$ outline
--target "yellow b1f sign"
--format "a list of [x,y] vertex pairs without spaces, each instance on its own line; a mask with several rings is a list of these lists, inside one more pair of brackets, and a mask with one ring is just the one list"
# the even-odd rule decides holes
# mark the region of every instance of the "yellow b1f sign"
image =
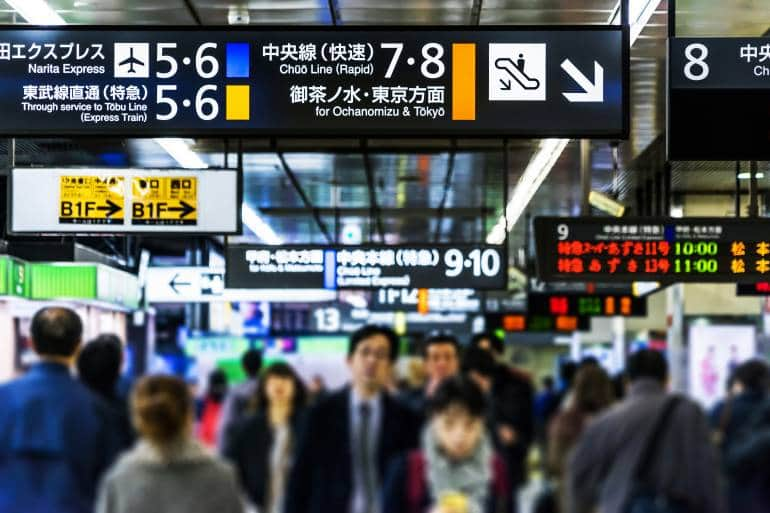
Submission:
[[150,177],[132,177],[132,225],[197,225],[197,177],[187,176],[181,177],[177,176],[169,177],[154,176]]
[[113,176],[106,177],[92,176],[72,176],[62,175],[59,182],[59,222],[66,224],[124,224],[124,178]]

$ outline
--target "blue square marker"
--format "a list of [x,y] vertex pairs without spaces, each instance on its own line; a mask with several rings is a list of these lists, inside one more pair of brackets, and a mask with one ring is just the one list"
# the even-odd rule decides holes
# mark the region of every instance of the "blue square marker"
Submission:
[[226,43],[226,78],[249,78],[249,43]]

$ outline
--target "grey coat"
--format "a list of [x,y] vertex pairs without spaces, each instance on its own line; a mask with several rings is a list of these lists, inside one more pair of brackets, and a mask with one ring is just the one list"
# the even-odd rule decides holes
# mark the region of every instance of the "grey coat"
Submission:
[[[623,507],[628,495],[634,471],[649,434],[653,429],[667,396],[658,382],[650,380],[640,380],[632,385],[628,398],[589,424],[572,455],[567,476],[569,513],[585,513],[595,511],[603,513],[623,513]],[[657,490],[664,490],[675,496],[687,498],[693,509],[699,513],[720,513],[724,512],[723,497],[719,481],[719,467],[714,449],[711,445],[706,418],[698,405],[683,398],[671,414],[665,433],[657,443],[657,450],[649,474]]]
[[146,442],[140,442],[120,459],[107,474],[100,487],[95,513],[243,513],[244,509],[234,470],[227,464],[211,455],[199,444],[192,440],[186,440],[164,457]]

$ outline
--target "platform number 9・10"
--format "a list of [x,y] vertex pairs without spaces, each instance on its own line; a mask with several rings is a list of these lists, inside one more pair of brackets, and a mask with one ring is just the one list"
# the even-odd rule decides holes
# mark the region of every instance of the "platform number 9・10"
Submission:
[[710,70],[709,66],[706,62],[709,52],[707,46],[701,43],[692,43],[687,46],[684,51],[687,62],[684,67],[684,74],[686,78],[692,81],[701,81],[705,79],[709,76]]

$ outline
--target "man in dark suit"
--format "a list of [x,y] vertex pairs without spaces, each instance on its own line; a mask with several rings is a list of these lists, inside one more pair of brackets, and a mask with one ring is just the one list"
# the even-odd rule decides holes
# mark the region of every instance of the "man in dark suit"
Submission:
[[304,433],[300,437],[296,458],[291,470],[286,498],[286,513],[379,513],[379,491],[389,461],[398,454],[416,447],[418,440],[418,422],[413,412],[384,392],[384,387],[397,356],[398,338],[391,329],[367,325],[352,335],[349,343],[347,360],[351,375],[350,385],[322,399],[310,412]]

